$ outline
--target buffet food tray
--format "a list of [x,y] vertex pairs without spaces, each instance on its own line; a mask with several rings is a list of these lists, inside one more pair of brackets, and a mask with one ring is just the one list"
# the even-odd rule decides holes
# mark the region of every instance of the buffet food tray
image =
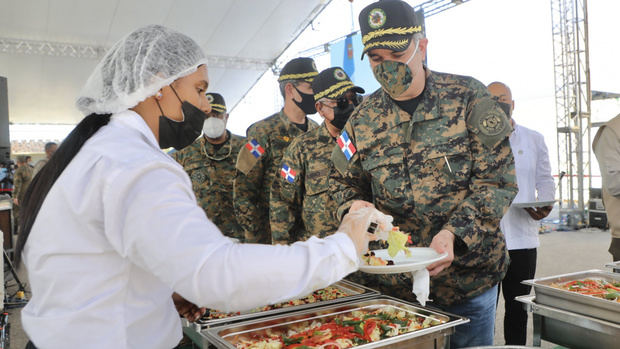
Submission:
[[[354,283],[346,280],[341,280],[329,286],[337,288],[349,294],[350,295],[330,300],[316,302],[290,306],[262,311],[251,312],[251,311],[241,313],[241,314],[224,318],[214,319],[200,319],[196,321],[194,327],[196,330],[208,328],[214,326],[218,326],[222,324],[241,321],[255,318],[262,317],[284,313],[338,303],[341,303],[355,300],[378,296],[379,292],[359,284]],[[193,327],[188,324],[187,326]]]
[[616,273],[607,272],[600,270],[590,270],[588,271],[579,272],[522,281],[525,284],[530,285],[534,288],[537,304],[550,306],[559,309],[585,315],[591,317],[606,320],[615,323],[620,323],[620,303],[613,301],[585,295],[556,288],[550,285],[554,283],[564,283],[577,280],[588,279],[596,279],[605,280],[609,282],[620,282],[620,274]]
[[341,314],[345,314],[358,310],[373,310],[391,307],[398,310],[403,310],[410,314],[426,318],[431,317],[445,322],[431,327],[397,335],[393,337],[388,337],[372,342],[355,346],[355,348],[372,348],[387,347],[396,349],[405,348],[449,348],[449,337],[454,331],[455,326],[469,322],[466,318],[436,310],[423,307],[402,301],[391,297],[381,296],[376,298],[331,305],[292,313],[278,315],[220,326],[201,331],[209,342],[219,348],[234,349],[243,338],[251,338],[268,333],[288,330],[291,326],[308,324],[313,321],[326,322]]
[[589,349],[593,348],[602,349],[612,349],[618,348],[618,338],[620,338],[620,325],[615,323],[555,308],[538,303],[538,296],[526,295],[528,296],[519,296],[515,299],[524,304],[526,311],[533,313],[533,346],[540,346],[542,339],[568,348],[577,349]]

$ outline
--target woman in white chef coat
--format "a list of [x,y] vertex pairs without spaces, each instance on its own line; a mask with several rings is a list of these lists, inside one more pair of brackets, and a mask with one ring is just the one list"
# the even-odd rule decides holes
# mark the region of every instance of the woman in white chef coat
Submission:
[[174,291],[195,305],[228,311],[243,310],[292,298],[331,284],[358,268],[358,255],[367,250],[369,218],[360,211],[349,213],[337,233],[324,239],[315,238],[288,246],[247,245],[235,243],[221,234],[196,203],[189,178],[180,165],[159,149],[172,146],[181,149],[197,139],[210,106],[204,95],[209,83],[205,56],[197,44],[189,37],[161,26],[147,26],[131,33],[115,44],[94,70],[77,100],[77,107],[87,115],[75,128],[32,182],[26,195],[23,221],[16,252],[27,268],[33,296],[22,312],[23,326],[31,341],[28,346],[42,348],[172,348],[181,338],[180,323],[171,296]]

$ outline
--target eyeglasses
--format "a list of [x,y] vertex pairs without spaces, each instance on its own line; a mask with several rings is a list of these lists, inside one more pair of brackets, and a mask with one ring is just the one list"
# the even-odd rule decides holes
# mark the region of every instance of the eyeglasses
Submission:
[[336,107],[329,106],[324,103],[323,104],[328,107],[333,109],[334,108],[345,109],[349,106],[349,102],[356,106],[360,104],[362,100],[362,96],[358,95],[359,94],[354,94],[349,98],[345,97],[341,97],[336,100]]

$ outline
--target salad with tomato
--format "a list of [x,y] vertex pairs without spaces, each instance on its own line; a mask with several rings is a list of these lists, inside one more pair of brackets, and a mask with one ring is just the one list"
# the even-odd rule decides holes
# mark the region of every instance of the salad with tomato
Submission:
[[426,316],[389,306],[376,309],[368,309],[358,310],[323,319],[316,319],[310,322],[306,321],[289,325],[285,328],[267,329],[262,332],[249,334],[247,338],[241,338],[235,347],[242,349],[335,349],[350,348],[359,345],[377,341],[441,324],[446,321],[430,316]]
[[583,280],[576,280],[565,283],[554,283],[550,286],[564,290],[577,293],[584,295],[596,297],[620,303],[620,282],[616,282],[614,283],[603,280],[591,279],[585,279]]

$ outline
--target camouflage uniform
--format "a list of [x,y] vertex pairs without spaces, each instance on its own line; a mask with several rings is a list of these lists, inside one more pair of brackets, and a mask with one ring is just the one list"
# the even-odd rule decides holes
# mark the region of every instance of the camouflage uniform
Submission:
[[296,138],[286,150],[283,157],[279,175],[273,182],[270,204],[270,216],[272,243],[288,244],[307,239],[311,236],[323,237],[334,233],[339,225],[335,215],[337,207],[329,195],[328,188],[328,177],[332,163],[330,158],[333,148],[336,143],[324,124],[319,127],[303,135]]
[[14,186],[13,193],[13,197],[18,198],[19,205],[15,205],[13,208],[13,213],[17,220],[19,219],[19,215],[20,207],[24,205],[23,201],[24,199],[24,195],[33,177],[33,168],[26,164],[23,164],[18,167],[14,174],[14,178],[13,182]]
[[221,148],[216,151],[214,145],[206,141],[205,137],[201,137],[189,146],[173,154],[174,159],[181,164],[191,179],[194,192],[199,205],[203,208],[209,218],[225,235],[243,240],[244,235],[235,218],[233,206],[233,182],[235,174],[235,162],[240,149],[245,143],[245,138],[227,132],[228,138]]
[[[234,206],[238,221],[245,233],[246,242],[271,244],[271,235],[269,221],[269,208],[270,190],[275,177],[279,173],[282,157],[285,150],[294,138],[305,132],[294,125],[282,111],[273,115],[250,126],[247,131],[247,143],[241,148],[236,165],[237,170],[234,182]],[[308,124],[308,131],[317,127],[317,123],[306,117]]]
[[[348,161],[340,147],[336,147],[331,155],[336,169],[331,172],[330,190],[339,207],[338,212],[339,218],[350,206],[351,200],[360,199],[374,202],[378,209],[394,217],[394,225],[411,234],[413,246],[428,247],[436,233],[445,228],[455,234],[454,252],[455,258],[450,267],[431,278],[431,298],[439,305],[457,304],[483,293],[498,283],[507,271],[508,259],[504,237],[499,228],[500,219],[517,192],[514,162],[508,138],[512,130],[505,115],[481,83],[473,78],[427,71],[426,86],[417,109],[412,116],[404,111],[381,89],[377,90],[355,110],[340,137],[346,136],[351,142],[345,144],[351,157]],[[352,279],[399,298],[413,300],[411,274],[372,275],[356,273]]]

